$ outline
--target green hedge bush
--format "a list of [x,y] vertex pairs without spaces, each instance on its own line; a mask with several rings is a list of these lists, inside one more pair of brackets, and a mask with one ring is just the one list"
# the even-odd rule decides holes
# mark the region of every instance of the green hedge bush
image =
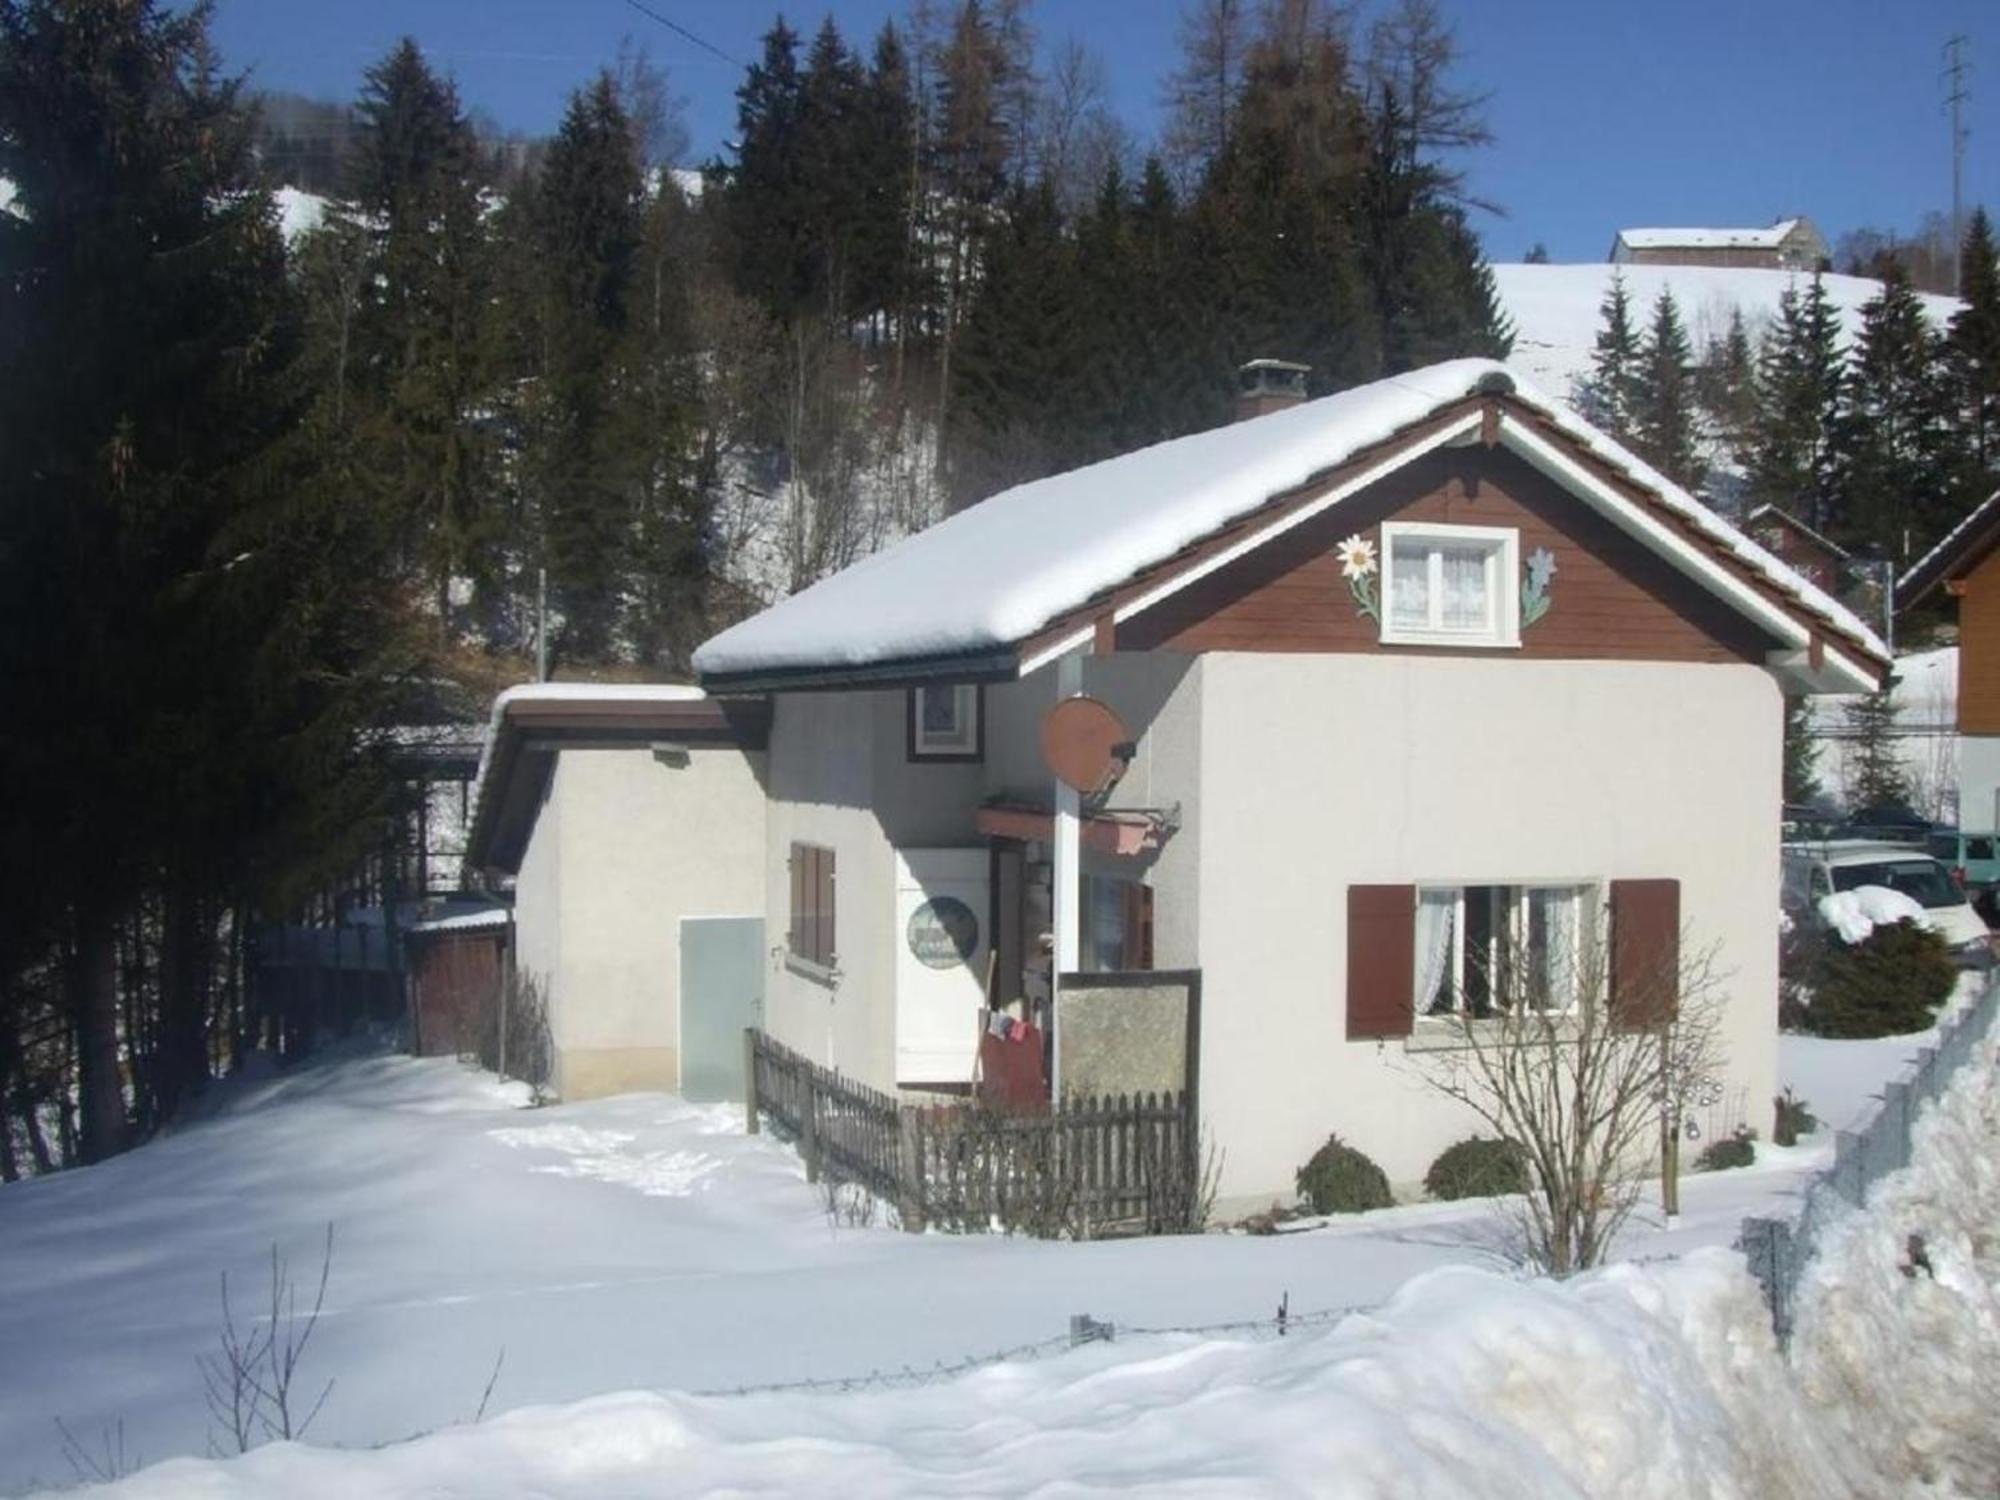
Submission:
[[1518,1143],[1504,1139],[1473,1136],[1453,1144],[1438,1156],[1427,1171],[1424,1181],[1427,1193],[1434,1199],[1446,1200],[1514,1194],[1528,1190],[1526,1155]]
[[1906,920],[1877,927],[1857,944],[1829,942],[1819,964],[1812,999],[1802,1018],[1806,1029],[1823,1037],[1858,1039],[1910,1034],[1932,1025],[1935,1010],[1950,996],[1959,974],[1943,935],[1927,927]]
[[1393,1200],[1385,1174],[1368,1156],[1332,1135],[1296,1174],[1297,1188],[1316,1213],[1352,1213],[1393,1206]]

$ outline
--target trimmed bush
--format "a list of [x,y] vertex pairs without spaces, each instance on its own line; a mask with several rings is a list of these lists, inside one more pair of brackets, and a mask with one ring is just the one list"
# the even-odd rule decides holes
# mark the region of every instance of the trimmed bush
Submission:
[[1774,1144],[1786,1147],[1795,1146],[1801,1137],[1812,1133],[1820,1123],[1804,1100],[1798,1099],[1788,1087],[1775,1100]]
[[1316,1213],[1352,1213],[1393,1206],[1393,1200],[1385,1174],[1368,1156],[1332,1135],[1296,1175],[1297,1188]]
[[1528,1184],[1525,1153],[1517,1143],[1506,1139],[1473,1136],[1453,1144],[1438,1156],[1427,1171],[1424,1182],[1427,1193],[1434,1199],[1446,1200],[1514,1194],[1526,1191]]
[[1754,1131],[1742,1129],[1733,1135],[1713,1142],[1703,1149],[1696,1161],[1695,1170],[1705,1172],[1751,1166],[1755,1158]]
[[1806,1029],[1819,1036],[1856,1039],[1909,1034],[1931,1026],[1936,1008],[1950,996],[1959,975],[1943,935],[1909,920],[1879,926],[1857,944],[1830,942],[1820,962],[1812,1000],[1803,1017]]

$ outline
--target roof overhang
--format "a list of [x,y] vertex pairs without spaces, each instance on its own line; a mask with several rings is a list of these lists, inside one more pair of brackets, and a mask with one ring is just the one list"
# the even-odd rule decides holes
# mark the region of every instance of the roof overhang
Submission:
[[717,748],[760,751],[767,745],[771,711],[768,699],[698,697],[667,699],[636,695],[630,699],[606,696],[575,699],[501,696],[478,783],[465,859],[468,871],[517,873],[560,755],[565,750],[632,750]]
[[1966,516],[1945,537],[1897,581],[1897,613],[1922,606],[1941,585],[1949,589],[1976,569],[2000,544],[2000,491],[1996,491]]

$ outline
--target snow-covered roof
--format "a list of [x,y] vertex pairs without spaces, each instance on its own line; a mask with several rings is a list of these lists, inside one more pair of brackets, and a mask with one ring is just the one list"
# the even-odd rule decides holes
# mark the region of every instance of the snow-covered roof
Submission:
[[1809,611],[1883,660],[1890,653],[1861,620],[1642,461],[1495,361],[1466,358],[1403,374],[1257,418],[1186,436],[1008,490],[858,563],[708,640],[694,656],[704,680],[795,669],[819,671],[1008,650],[1059,617],[1367,449],[1496,383],[1632,482],[1655,493],[1668,508]]
[[1740,248],[1777,249],[1802,221],[1794,216],[1764,228],[1647,227],[1622,229],[1618,237],[1631,249],[1663,249],[1667,248],[1710,249]]
[[584,682],[535,682],[508,687],[496,695],[482,746],[478,768],[469,794],[472,807],[481,807],[490,765],[505,717],[514,706],[602,703],[607,704],[637,704],[700,701],[707,696],[700,687],[691,685]]
[[1899,605],[1913,605],[1958,562],[1960,552],[1974,547],[1992,528],[1990,524],[2000,518],[2000,491],[1996,491],[1969,513],[1898,579]]

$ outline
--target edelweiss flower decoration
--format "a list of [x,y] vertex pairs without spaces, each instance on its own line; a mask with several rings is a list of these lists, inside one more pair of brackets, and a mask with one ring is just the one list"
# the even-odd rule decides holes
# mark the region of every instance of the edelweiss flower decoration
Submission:
[[1524,627],[1533,624],[1545,615],[1550,605],[1549,587],[1557,568],[1555,557],[1547,547],[1538,547],[1529,557],[1524,568],[1525,576],[1521,601],[1521,622]]
[[1359,611],[1379,624],[1380,618],[1375,579],[1377,568],[1375,543],[1358,533],[1343,539],[1338,545],[1342,571]]

